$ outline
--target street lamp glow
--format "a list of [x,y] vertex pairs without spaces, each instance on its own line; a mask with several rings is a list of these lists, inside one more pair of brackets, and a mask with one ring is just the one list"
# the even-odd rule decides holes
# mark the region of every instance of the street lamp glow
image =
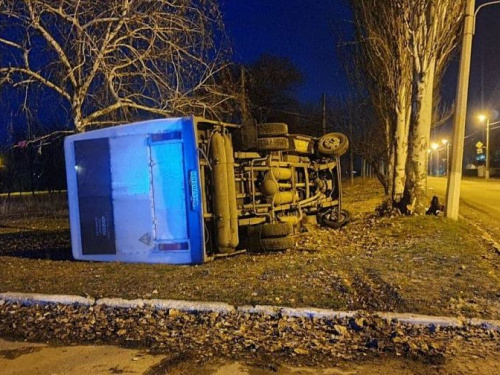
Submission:
[[442,143],[445,145],[447,145],[449,141],[446,139],[442,139]]
[[466,2],[463,33],[460,66],[456,99],[456,104],[454,120],[454,130],[452,143],[454,148],[452,164],[448,180],[446,198],[446,217],[450,218],[454,220],[458,220],[461,178],[462,178],[462,167],[464,148],[465,129],[467,106],[472,48],[472,41],[475,29],[475,24],[477,13],[483,8],[495,4],[500,4],[500,0],[492,1],[480,5],[476,11],[475,4],[475,0],[467,0]]
[[490,118],[483,114],[479,114],[478,119],[483,123],[485,123],[486,129],[486,140],[485,161],[485,173],[484,175],[485,179],[489,179],[490,173],[490,158],[489,154],[490,148]]
[[437,150],[439,146],[437,143],[432,143],[431,146],[432,150]]

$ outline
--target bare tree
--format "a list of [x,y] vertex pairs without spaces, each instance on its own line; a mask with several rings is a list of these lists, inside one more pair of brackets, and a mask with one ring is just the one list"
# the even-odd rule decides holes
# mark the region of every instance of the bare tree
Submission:
[[351,152],[355,155],[361,156],[365,160],[374,168],[375,174],[384,187],[387,183],[387,176],[386,172],[388,151],[386,143],[382,141],[373,142],[380,139],[381,131],[383,131],[376,113],[369,97],[365,97],[347,96],[348,97],[338,97],[329,104],[327,117],[333,125],[333,130],[345,133],[349,138],[349,147]]
[[382,143],[385,149],[385,155],[376,161],[372,162],[390,200],[395,204],[399,204],[404,192],[406,172],[405,172],[408,147],[408,137],[410,125],[412,72],[411,56],[406,46],[407,32],[403,22],[409,10],[399,6],[399,0],[392,2],[382,2],[375,0],[351,0],[351,4],[354,14],[356,37],[353,47],[355,70],[352,76],[362,91],[367,92],[371,99],[377,122],[370,123],[378,129],[380,137],[377,147]]
[[439,87],[439,80],[457,43],[465,2],[461,0],[396,0],[385,2],[373,0],[350,0],[354,12],[356,36],[354,44],[356,71],[355,80],[362,84],[370,97],[379,122],[378,127],[387,149],[385,163],[388,167],[383,173],[382,182],[393,204],[405,211],[422,210],[426,201],[425,197],[427,177],[427,153],[433,116],[435,92]]
[[303,79],[302,74],[290,59],[276,56],[268,54],[264,54],[255,62],[246,68],[247,83],[246,88],[252,116],[259,122],[265,122],[273,119],[274,111],[298,109],[299,104],[295,97],[296,95],[295,90],[299,86]]
[[143,116],[147,113],[159,116],[181,115],[194,113],[217,118],[228,109],[227,103],[233,99],[231,91],[221,85],[218,77],[225,68],[227,59],[222,19],[217,0],[0,0],[0,83],[54,91],[62,99],[63,107],[69,110],[76,130],[81,132],[90,127],[110,125]]
[[426,198],[428,161],[427,152],[430,140],[430,133],[435,117],[436,101],[436,91],[439,87],[439,80],[442,76],[450,57],[458,42],[465,8],[465,0],[403,0],[404,6],[412,11],[405,18],[405,27],[409,32],[408,47],[412,53],[414,68],[414,94],[413,101],[415,110],[410,140],[410,156],[407,170],[408,174],[405,195],[407,201],[416,202],[415,209],[420,212],[424,211]]

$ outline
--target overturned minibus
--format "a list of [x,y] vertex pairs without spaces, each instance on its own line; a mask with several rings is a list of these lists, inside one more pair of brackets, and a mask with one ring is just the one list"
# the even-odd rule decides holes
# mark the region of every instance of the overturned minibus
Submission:
[[294,246],[293,233],[310,217],[327,226],[338,229],[349,220],[349,214],[342,207],[340,156],[348,150],[348,140],[342,133],[329,133],[320,138],[289,134],[287,124],[281,123],[235,125],[194,117],[184,117],[148,121],[96,130],[67,137],[65,143],[72,249],[74,258],[79,260],[185,264],[200,264],[215,256],[226,256],[251,248],[262,251],[284,250]]

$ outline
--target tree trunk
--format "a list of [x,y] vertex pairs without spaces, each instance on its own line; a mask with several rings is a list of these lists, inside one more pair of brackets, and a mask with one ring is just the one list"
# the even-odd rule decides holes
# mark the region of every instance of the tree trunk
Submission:
[[395,205],[399,204],[403,198],[406,180],[406,166],[408,154],[409,121],[409,114],[410,112],[408,96],[405,88],[403,86],[399,91],[399,100],[397,112],[395,139],[395,153],[394,176],[394,182],[392,194],[392,200]]
[[85,130],[85,126],[83,123],[82,106],[79,100],[75,99],[73,102],[72,110],[73,114],[74,128],[77,132],[84,132]]
[[389,151],[388,160],[386,168],[386,178],[387,184],[384,188],[386,196],[386,200],[392,205],[393,201],[394,181],[395,165],[396,155],[395,146],[396,145],[392,144]]
[[433,101],[433,93],[435,73],[435,59],[431,59],[426,72],[419,75],[421,78],[417,81],[416,114],[415,119],[410,136],[410,141],[411,145],[409,158],[407,182],[405,192],[405,201],[413,207],[413,212],[418,213],[424,213],[427,204],[426,200],[428,161],[427,150],[429,149],[430,137],[430,132],[432,123]]

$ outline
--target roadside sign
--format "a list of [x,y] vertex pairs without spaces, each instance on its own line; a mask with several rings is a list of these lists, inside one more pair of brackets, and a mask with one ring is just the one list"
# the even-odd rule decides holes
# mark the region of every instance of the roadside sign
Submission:
[[476,148],[481,149],[483,147],[483,143],[479,141],[479,142],[476,143]]
[[482,148],[478,148],[477,150],[477,154],[483,154],[483,149]]

